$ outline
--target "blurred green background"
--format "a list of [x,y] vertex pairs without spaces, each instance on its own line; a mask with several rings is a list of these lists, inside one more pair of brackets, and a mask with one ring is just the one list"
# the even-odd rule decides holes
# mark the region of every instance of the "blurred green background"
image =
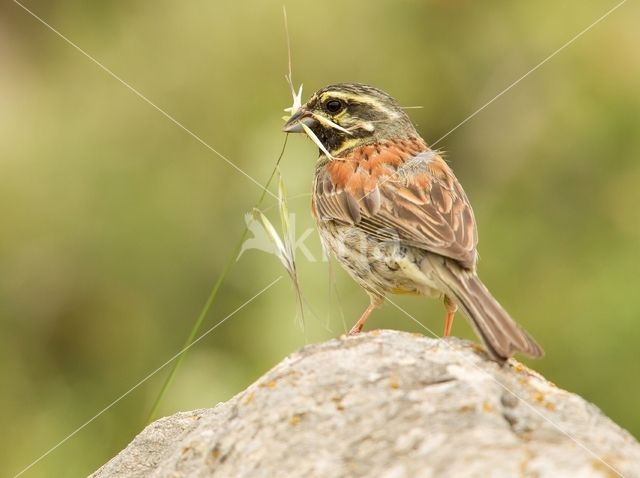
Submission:
[[[1,476],[15,474],[178,351],[244,227],[244,215],[261,195],[258,187],[9,0],[0,6],[0,424]],[[640,433],[640,292],[640,29],[640,7],[630,1],[440,143],[470,198],[479,224],[482,277],[503,304],[542,344],[548,356],[531,365],[560,386],[580,394],[638,437]],[[404,105],[425,107],[408,111],[429,143],[435,141],[617,3],[600,1],[388,1],[380,2],[288,2],[295,83],[304,82],[306,98],[316,89],[335,81],[362,81],[386,89]],[[291,101],[285,81],[286,53],[281,2],[30,1],[25,5],[260,182],[265,182],[282,146],[281,115]],[[161,414],[213,405],[239,392],[278,361],[305,344],[335,337],[358,318],[368,299],[337,265],[333,270],[340,300],[330,290],[329,264],[298,256],[302,287],[311,308],[304,331],[295,323],[296,305],[288,280],[282,280],[192,348],[160,408]],[[87,475],[125,446],[142,427],[167,371],[155,376],[23,475],[35,477]],[[274,256],[250,249],[235,264],[204,326],[209,328],[285,271]],[[310,227],[309,192],[317,148],[302,136],[290,137],[282,168],[299,237]],[[415,298],[396,299],[430,329],[441,332],[444,313],[440,302]],[[368,326],[425,332],[389,304],[373,316]],[[454,325],[455,335],[473,337],[461,316]],[[315,232],[304,243],[319,258],[320,245]],[[265,202],[268,216],[278,221],[272,197]]]

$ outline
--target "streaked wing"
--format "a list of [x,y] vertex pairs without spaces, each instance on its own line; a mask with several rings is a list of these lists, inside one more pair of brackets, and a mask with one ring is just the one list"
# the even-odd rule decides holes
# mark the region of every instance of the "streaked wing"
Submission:
[[383,240],[399,239],[403,243],[439,254],[456,260],[464,267],[474,269],[476,260],[477,232],[473,213],[465,193],[450,169],[439,155],[423,146],[420,151],[411,143],[387,143],[377,146],[368,145],[353,152],[343,160],[333,160],[321,166],[316,175],[314,201],[320,220],[334,220],[354,225],[365,233]]

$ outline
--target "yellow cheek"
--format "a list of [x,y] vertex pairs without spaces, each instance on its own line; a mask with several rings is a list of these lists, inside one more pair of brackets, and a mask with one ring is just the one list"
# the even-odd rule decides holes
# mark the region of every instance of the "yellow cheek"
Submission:
[[357,138],[350,138],[352,139],[347,139],[343,141],[337,149],[330,152],[334,155],[336,155],[343,151],[358,145],[358,144],[362,142],[362,140]]
[[347,112],[347,110],[346,108],[342,110],[332,117],[334,117],[334,119],[339,119],[345,116]]

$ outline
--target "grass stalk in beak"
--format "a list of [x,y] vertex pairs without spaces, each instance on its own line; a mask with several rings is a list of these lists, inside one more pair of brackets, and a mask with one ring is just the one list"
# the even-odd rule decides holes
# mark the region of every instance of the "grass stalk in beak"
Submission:
[[346,133],[351,135],[352,133],[351,131],[341,126],[327,118],[323,116],[311,113],[312,117],[319,122],[324,124],[330,127]]
[[332,156],[322,143],[312,130],[304,123],[300,123],[305,132],[309,137],[328,158],[332,160],[337,159]]

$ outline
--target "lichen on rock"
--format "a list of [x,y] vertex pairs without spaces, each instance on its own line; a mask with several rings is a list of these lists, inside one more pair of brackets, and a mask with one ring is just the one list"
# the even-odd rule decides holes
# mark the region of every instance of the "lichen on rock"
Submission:
[[488,359],[476,345],[455,338],[435,339],[385,329],[308,346],[289,356],[240,394],[212,408],[176,414],[151,423],[128,447],[93,474],[94,478],[135,477],[370,477],[536,477],[640,477],[640,443],[582,398],[559,388],[513,359],[502,366]]

